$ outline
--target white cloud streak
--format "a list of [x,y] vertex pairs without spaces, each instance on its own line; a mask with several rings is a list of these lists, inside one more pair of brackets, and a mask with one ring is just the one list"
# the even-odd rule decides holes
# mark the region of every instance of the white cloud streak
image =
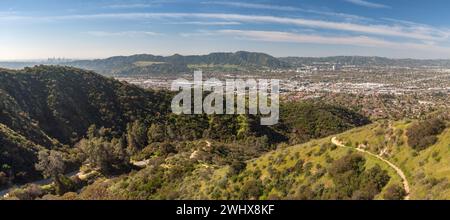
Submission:
[[131,3],[125,4],[127,3],[121,4],[114,4],[105,6],[104,8],[117,9],[132,9],[145,8],[149,8],[164,5],[162,4],[176,3],[181,2],[178,0],[151,0],[153,1],[142,3]]
[[188,21],[184,22],[172,22],[168,24],[179,24],[183,25],[184,24],[189,25],[193,25],[212,26],[216,26],[235,25],[239,25],[243,24],[239,22],[227,21]]
[[212,1],[208,2],[201,2],[204,4],[210,4],[235,7],[241,8],[260,9],[270,10],[289,11],[298,11],[300,8],[289,6],[272,5],[266,4],[251,3],[239,2],[235,2],[217,1]]
[[278,5],[260,4],[254,3],[236,2],[214,1],[210,2],[202,2],[202,4],[219,5],[220,5],[239,8],[260,9],[267,10],[290,11],[304,12],[307,13],[320,15],[331,16],[339,18],[341,18],[349,20],[367,20],[367,18],[361,16],[343,13],[328,11],[322,11],[310,9],[306,9],[292,6],[282,6]]
[[159,33],[146,31],[132,31],[114,32],[96,31],[90,31],[85,33],[87,34],[98,37],[127,37],[146,36],[159,36],[163,34]]
[[450,48],[446,47],[442,47],[425,43],[424,44],[404,42],[397,42],[364,36],[327,36],[317,35],[301,34],[286,32],[269,31],[249,30],[251,31],[243,30],[231,30],[221,30],[214,32],[217,34],[243,38],[249,40],[273,42],[307,43],[337,45],[344,45],[368,47],[384,48],[408,50],[415,50],[430,51],[450,54]]
[[[448,40],[450,35],[450,31],[442,29],[424,26],[405,25],[397,24],[393,25],[371,24],[361,24],[349,22],[341,22],[320,20],[284,17],[255,15],[232,14],[214,13],[105,13],[103,14],[69,15],[64,16],[42,17],[26,17],[14,16],[12,19],[36,21],[39,20],[47,21],[72,20],[119,19],[119,20],[130,19],[183,19],[184,22],[187,19],[210,19],[221,20],[227,22],[252,23],[259,23],[268,24],[266,23],[298,26],[311,28],[361,33],[373,35],[400,37],[410,39],[433,41],[441,41]],[[0,20],[7,20],[12,18],[8,16],[0,16]]]
[[118,4],[114,5],[109,5],[104,8],[117,9],[129,9],[144,8],[148,8],[153,7],[156,5],[154,4]]
[[374,8],[391,8],[390,6],[382,4],[370,2],[365,0],[344,0],[347,2],[357,5],[365,7]]

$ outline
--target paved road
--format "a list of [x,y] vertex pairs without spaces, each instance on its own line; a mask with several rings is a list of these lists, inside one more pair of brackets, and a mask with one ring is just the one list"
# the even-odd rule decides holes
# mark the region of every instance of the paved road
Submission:
[[346,146],[335,137],[333,137],[331,141],[332,141],[333,144],[339,147],[342,147],[351,148],[363,153],[368,154],[371,156],[375,157],[380,160],[386,163],[387,164],[396,171],[396,172],[400,177],[402,180],[404,189],[406,193],[404,200],[409,200],[410,196],[409,197],[410,192],[410,188],[409,183],[406,177],[406,176],[402,170],[394,164],[380,156],[370,152],[363,149]]

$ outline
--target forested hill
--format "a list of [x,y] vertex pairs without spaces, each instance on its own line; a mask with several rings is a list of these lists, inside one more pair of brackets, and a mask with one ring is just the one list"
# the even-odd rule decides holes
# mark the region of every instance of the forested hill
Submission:
[[188,73],[196,69],[201,68],[207,70],[236,71],[262,69],[265,68],[286,68],[290,65],[276,58],[266,54],[241,51],[234,53],[213,53],[206,55],[196,55],[184,56],[177,54],[167,57],[144,54],[129,56],[120,56],[104,59],[75,61],[64,64],[76,67],[93,70],[105,75],[119,75],[123,76],[151,74],[152,75],[174,75],[182,73]]
[[52,143],[48,139],[55,139],[62,143],[67,144],[77,140],[85,134],[89,126],[93,124],[110,128],[119,132],[124,130],[127,123],[144,117],[157,115],[163,111],[168,112],[168,99],[164,97],[166,93],[144,90],[91,72],[69,67],[45,66],[39,66],[16,71],[8,70],[0,70],[0,105],[1,109],[0,122],[37,143],[48,146]]
[[0,69],[0,178],[0,190],[4,184],[4,174],[12,183],[23,183],[40,178],[40,173],[36,171],[35,165],[39,151],[46,149],[69,149],[63,146],[73,147],[87,132],[89,127],[94,124],[99,127],[111,128],[112,132],[119,136],[125,132],[128,124],[136,120],[149,121],[158,120],[160,115],[165,115],[169,109],[169,93],[146,90],[108,78],[92,72],[69,67],[49,66],[38,66],[31,68],[26,68],[22,70],[10,70]]

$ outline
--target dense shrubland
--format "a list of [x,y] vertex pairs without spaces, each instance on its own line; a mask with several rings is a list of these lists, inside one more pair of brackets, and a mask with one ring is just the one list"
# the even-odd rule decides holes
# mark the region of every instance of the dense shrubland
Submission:
[[[410,184],[411,191],[409,195],[411,199],[446,199],[450,198],[450,177],[448,174],[448,168],[450,165],[450,150],[449,146],[450,140],[450,129],[444,127],[449,121],[448,112],[443,111],[428,115],[421,120],[385,121],[379,121],[370,125],[348,131],[338,135],[338,139],[350,144],[354,147],[359,146],[375,154],[380,154],[385,158],[390,161],[403,170]],[[399,191],[403,184],[398,184],[399,187],[389,189],[384,192],[383,198],[388,199],[395,199],[401,196],[405,192]],[[429,142],[421,147],[417,148],[416,145],[410,145],[410,140],[414,139],[420,143],[420,139],[433,133],[434,142]],[[438,132],[429,132],[433,126]],[[421,128],[423,130],[412,130]]]
[[445,121],[439,118],[432,118],[413,123],[407,130],[406,134],[408,138],[408,142],[409,146],[416,150],[423,150],[432,145],[436,143],[438,139],[437,136],[443,132],[446,127]]
[[[168,161],[163,164],[155,164],[125,177],[116,178],[111,181],[99,181],[85,188],[80,194],[78,198],[89,199],[272,199],[298,199],[302,200],[319,199],[362,199],[366,200],[373,199],[382,192],[390,180],[389,173],[378,165],[368,167],[366,160],[359,154],[349,154],[339,157],[339,151],[328,148],[322,155],[308,157],[307,154],[299,153],[290,154],[286,153],[269,154],[268,165],[262,157],[250,163],[233,163],[229,166],[223,168],[215,166],[202,166],[197,162],[179,158]],[[404,199],[398,197],[402,195],[397,189],[389,189],[385,197],[391,199]],[[319,162],[312,158],[325,157],[325,154],[333,158],[327,162]],[[305,162],[311,158],[311,162]]]
[[[88,183],[79,184],[78,181],[63,175],[73,171],[94,171],[104,178],[111,178],[131,172],[129,179],[120,180],[121,187],[131,192],[137,190],[139,194],[118,193],[127,198],[175,198],[178,196],[170,193],[170,189],[178,186],[170,184],[188,177],[199,171],[198,167],[230,167],[230,174],[237,178],[245,171],[247,161],[258,157],[267,152],[286,145],[300,143],[337,133],[368,123],[367,119],[353,112],[340,107],[303,102],[282,103],[280,123],[274,126],[260,126],[260,115],[175,115],[170,112],[169,104],[173,94],[169,92],[146,90],[83,70],[65,67],[38,66],[17,71],[0,70],[0,105],[2,112],[0,116],[0,188],[46,177],[52,178],[55,183],[50,189],[44,190],[42,194],[62,194],[72,191],[76,191]],[[264,194],[254,186],[262,186],[257,178],[242,186],[250,194],[240,195],[239,198],[256,198],[258,194]],[[147,160],[149,166],[140,171],[131,162]],[[18,192],[22,198],[29,190],[33,194],[29,198],[39,195],[33,187],[28,190]],[[90,197],[84,192],[97,191],[98,184],[84,190],[80,196]],[[73,198],[75,194],[69,194],[68,198]],[[328,172],[323,168],[322,173]]]

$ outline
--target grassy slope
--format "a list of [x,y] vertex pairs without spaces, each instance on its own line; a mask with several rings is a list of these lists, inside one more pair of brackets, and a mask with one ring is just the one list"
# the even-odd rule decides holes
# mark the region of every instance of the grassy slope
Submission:
[[[247,162],[247,167],[238,175],[230,175],[230,166],[216,166],[199,163],[194,165],[192,173],[168,184],[164,184],[161,189],[149,195],[143,191],[134,191],[138,194],[130,194],[130,186],[138,186],[144,184],[149,174],[149,167],[125,178],[105,182],[109,192],[118,198],[135,199],[246,199],[299,199],[306,192],[304,187],[313,191],[332,188],[334,183],[325,170],[330,167],[332,160],[338,159],[354,150],[339,147],[335,148],[329,145],[332,136],[302,144],[275,150]],[[341,140],[345,141],[354,146],[366,142],[367,149],[375,153],[387,148],[388,155],[383,156],[398,166],[406,173],[411,189],[411,199],[450,199],[450,185],[448,180],[450,175],[449,147],[450,139],[450,129],[445,130],[439,137],[439,142],[425,150],[417,152],[407,146],[404,131],[411,123],[401,121],[389,124],[380,122],[351,130],[336,136]],[[383,169],[388,171],[391,178],[389,182],[375,198],[380,200],[388,187],[394,184],[401,185],[401,180],[392,168],[383,162],[373,157],[365,155],[366,161],[366,170],[377,164]],[[252,182],[261,185],[262,192],[256,197],[250,197],[245,193],[251,191],[248,187]],[[298,161],[304,161],[303,168],[299,169],[295,167]],[[310,167],[310,171],[306,171],[305,167]],[[319,175],[322,171],[323,175]]]
[[[196,170],[197,174],[186,178],[180,186],[186,199],[190,198],[199,199],[217,199],[211,196],[216,191],[221,192],[215,194],[226,195],[230,189],[240,189],[244,186],[241,183],[240,178],[251,178],[252,174],[257,173],[261,171],[260,179],[267,190],[257,199],[284,198],[289,198],[296,195],[300,186],[311,183],[311,188],[317,188],[321,183],[327,188],[333,187],[333,183],[328,174],[315,178],[319,170],[318,163],[322,168],[327,168],[331,165],[327,160],[327,155],[335,160],[340,158],[348,153],[349,149],[344,148],[328,149],[320,155],[321,144],[330,143],[331,136],[304,144],[277,150],[266,154],[254,160],[249,161],[246,169],[236,179],[239,181],[229,180],[227,175],[229,167],[215,168],[202,168]],[[388,171],[391,179],[385,188],[393,184],[401,184],[401,180],[390,167],[378,160],[367,156],[366,169],[369,169],[376,164],[380,165],[383,169]],[[300,160],[304,160],[305,163],[311,163],[311,175],[303,174],[295,175],[290,169]],[[275,178],[269,173],[270,166],[281,173],[281,178]],[[287,192],[283,192],[283,189],[280,190],[277,186],[292,181],[288,188]],[[239,199],[238,193],[232,192],[227,199]],[[225,187],[223,183],[227,179],[227,186]],[[298,158],[294,155],[299,154]],[[382,197],[376,196],[377,199]],[[210,175],[203,175],[210,173]]]
[[[387,122],[376,123],[349,131],[339,135],[337,137],[350,143],[354,146],[361,143],[367,142],[368,149],[375,153],[378,153],[387,146],[388,152],[384,157],[399,166],[405,173],[411,185],[411,199],[450,199],[450,129],[446,129],[439,137],[439,141],[434,145],[425,150],[418,152],[414,150],[407,145],[407,138],[404,132],[412,122],[401,121],[392,123],[390,127]],[[249,162],[245,172],[249,173],[253,173],[257,170],[261,171],[261,180],[268,179],[267,183],[271,182],[267,167],[272,167],[282,172],[286,172],[289,168],[294,166],[298,159],[292,157],[298,152],[301,160],[302,159],[313,164],[312,172],[313,176],[317,170],[315,165],[319,164],[323,167],[328,167],[325,155],[328,154],[331,158],[336,159],[341,157],[347,153],[348,149],[339,148],[335,150],[328,149],[324,154],[320,155],[314,154],[319,151],[322,144],[329,142],[330,137],[268,153],[259,158]],[[207,180],[203,180],[196,186],[199,190],[195,198],[209,198],[210,193],[216,189],[219,182],[226,176],[228,168],[219,168],[213,170],[212,178]],[[397,184],[401,185],[401,179],[396,175],[394,171],[385,164],[375,158],[366,156],[367,161],[366,166],[368,169],[378,163],[384,169],[388,170],[392,179],[385,189],[392,184]],[[313,185],[323,184],[330,187],[333,183],[327,174],[317,180]],[[302,175],[293,179],[295,180],[294,186],[302,185],[311,179]],[[285,197],[275,187],[270,194],[275,194],[281,197]],[[231,185],[237,188],[242,187],[238,182]],[[260,198],[263,199],[268,197],[267,193]],[[296,192],[290,191],[287,196],[294,194]],[[199,170],[197,172],[207,172],[205,167],[203,171]],[[382,192],[376,198],[381,199]],[[281,163],[274,162],[281,158]],[[191,184],[188,180],[186,184]]]
[[[327,171],[333,161],[353,151],[347,148],[331,147],[331,136],[304,144],[276,150],[268,153],[256,159],[247,162],[247,167],[238,175],[231,175],[229,166],[213,166],[200,163],[196,164],[192,173],[179,179],[164,183],[158,191],[149,194],[147,186],[154,185],[154,175],[150,173],[151,168],[146,168],[130,175],[115,179],[103,179],[88,187],[81,193],[80,198],[85,199],[95,198],[100,199],[205,199],[300,199],[305,190],[300,188],[304,186],[313,191],[323,189],[332,189],[334,184]],[[366,171],[376,164],[380,165],[382,169],[387,170],[391,178],[389,182],[375,199],[380,199],[386,188],[393,184],[401,184],[400,178],[396,176],[395,171],[382,162],[372,157],[366,157]],[[256,185],[248,183],[253,181],[258,181],[262,190],[258,197],[252,197],[245,194],[252,190],[246,187]],[[303,168],[296,167],[297,161],[303,161]],[[165,169],[173,167],[166,162]]]
[[352,142],[353,145],[367,141],[369,149],[373,152],[379,153],[379,149],[387,146],[389,154],[385,157],[401,168],[405,173],[411,185],[411,199],[450,199],[450,129],[445,130],[439,137],[439,141],[434,145],[422,151],[418,152],[414,150],[407,145],[407,138],[404,132],[411,122],[400,121],[392,124],[393,133],[398,135],[386,135],[386,131],[389,131],[389,126],[383,126],[379,123],[374,124],[352,130],[338,136],[340,139]]

